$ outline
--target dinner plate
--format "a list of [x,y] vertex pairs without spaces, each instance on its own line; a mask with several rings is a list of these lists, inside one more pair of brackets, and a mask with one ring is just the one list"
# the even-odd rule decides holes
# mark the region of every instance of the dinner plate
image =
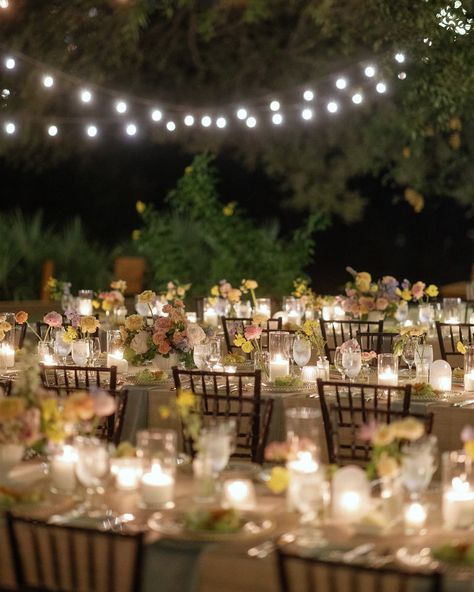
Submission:
[[270,383],[268,384],[262,385],[262,391],[265,392],[286,393],[303,392],[310,392],[315,393],[317,392],[317,388],[315,384],[291,385],[277,385]]
[[203,530],[201,531],[187,529],[185,522],[185,511],[176,509],[168,511],[156,512],[148,519],[148,525],[150,529],[168,538],[193,541],[212,542],[242,542],[263,536],[266,536],[276,528],[274,521],[256,512],[247,512],[241,513],[241,521],[242,525],[239,531],[231,533],[208,531]]

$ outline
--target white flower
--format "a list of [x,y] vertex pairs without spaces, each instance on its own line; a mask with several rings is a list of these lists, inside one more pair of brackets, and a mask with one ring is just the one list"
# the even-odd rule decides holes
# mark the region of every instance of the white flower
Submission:
[[143,354],[147,352],[149,348],[148,341],[148,333],[145,331],[140,331],[132,340],[130,344],[131,348],[138,354]]
[[186,330],[188,340],[190,347],[194,347],[196,345],[202,343],[206,339],[206,335],[202,328],[198,324],[194,323],[189,323]]

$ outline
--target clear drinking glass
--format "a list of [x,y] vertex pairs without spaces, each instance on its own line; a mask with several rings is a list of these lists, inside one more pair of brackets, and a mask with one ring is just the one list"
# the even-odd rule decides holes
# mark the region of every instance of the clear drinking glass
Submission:
[[91,366],[96,366],[101,354],[101,346],[100,339],[97,337],[90,339],[89,348],[89,362]]
[[85,366],[90,355],[90,344],[88,339],[79,339],[72,342],[72,357],[75,364],[79,366]]
[[205,370],[208,368],[211,354],[211,347],[210,343],[204,343],[202,344],[195,344],[193,351],[193,359],[195,364],[199,370]]
[[208,361],[211,368],[220,363],[221,359],[221,342],[219,338],[214,338],[209,340],[209,354]]
[[418,341],[417,338],[410,338],[407,342],[403,348],[402,355],[403,360],[407,364],[409,369],[409,373],[408,377],[411,377],[412,368],[415,362],[415,353]]
[[344,351],[342,354],[342,364],[345,373],[349,378],[351,382],[354,382],[356,378],[359,374],[361,369],[362,363],[361,351]]
[[71,353],[72,346],[70,342],[64,341],[64,336],[66,335],[66,331],[62,328],[57,330],[55,334],[54,347],[54,352],[62,361],[63,365],[65,365],[67,360],[68,355]]
[[293,358],[295,362],[300,368],[306,365],[309,361],[311,357],[311,344],[309,340],[299,337],[295,337],[293,344]]
[[94,509],[94,496],[98,494],[103,494],[105,485],[109,476],[110,467],[109,458],[108,443],[97,438],[91,437],[77,436],[74,440],[74,445],[77,455],[77,459],[75,467],[76,475],[79,481],[86,489],[87,495],[85,503],[87,509]]
[[437,438],[433,435],[428,435],[411,442],[407,442],[402,448],[402,480],[404,485],[408,491],[412,500],[418,499],[427,489],[436,470],[438,465],[438,455]]
[[199,441],[199,449],[200,453],[210,464],[213,473],[217,475],[227,466],[231,453],[231,434],[228,430],[224,429],[217,425],[204,428],[201,429]]
[[334,358],[334,365],[337,370],[341,374],[342,380],[345,380],[346,374],[345,375],[345,370],[342,363],[342,351],[340,347],[337,347],[335,351]]

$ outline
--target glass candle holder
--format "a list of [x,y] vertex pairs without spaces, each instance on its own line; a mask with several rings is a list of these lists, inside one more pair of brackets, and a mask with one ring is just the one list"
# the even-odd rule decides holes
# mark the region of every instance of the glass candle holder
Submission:
[[140,302],[139,297],[139,295],[135,295],[134,299],[135,305],[135,311],[140,315],[144,317],[151,316],[154,304],[154,301],[149,304],[148,303]]
[[333,477],[332,486],[332,514],[335,520],[347,523],[352,523],[360,521],[370,508],[370,486],[365,472],[359,467],[349,465],[338,470]]
[[474,345],[465,346],[464,363],[464,389],[467,391],[474,391]]
[[317,361],[317,373],[319,379],[326,380],[326,381],[330,379],[330,365],[328,359],[324,356],[320,356]]
[[233,508],[237,510],[253,510],[256,506],[256,499],[255,488],[251,480],[247,479],[224,480],[222,499],[223,506]]
[[328,321],[333,320],[334,318],[334,306],[330,305],[324,305],[322,308],[322,316],[323,320]]
[[93,314],[93,290],[78,290],[77,308],[77,312],[82,316],[88,316]]
[[379,354],[377,358],[378,374],[378,383],[383,385],[392,386],[397,386],[398,382],[398,356],[391,354]]
[[46,341],[39,341],[37,347],[38,355],[40,362],[48,366],[53,366],[57,364],[56,359],[54,353],[54,346],[53,342]]
[[125,322],[126,317],[128,313],[127,308],[124,306],[120,306],[115,309],[115,322],[119,325],[123,325]]
[[443,518],[444,524],[447,528],[454,529],[458,528],[461,529],[473,527],[474,519],[474,475],[472,459],[464,451],[454,451],[450,452],[445,452],[442,457],[443,498],[442,502]]
[[318,367],[316,366],[311,366],[307,365],[309,366],[304,366],[301,370],[301,378],[304,383],[316,383],[317,378],[320,377],[318,371]]
[[444,322],[451,324],[457,324],[461,323],[461,305],[462,301],[461,298],[443,298],[443,314]]
[[290,342],[290,333],[283,331],[274,331],[269,333],[269,373],[270,381],[274,382],[276,378],[283,377],[289,375]]
[[5,369],[13,367],[15,363],[15,349],[10,343],[0,342],[0,368]]
[[452,371],[449,363],[443,360],[437,360],[431,364],[430,371],[430,383],[433,388],[438,390],[445,391],[450,391],[452,387]]
[[107,367],[116,366],[119,373],[126,373],[128,370],[128,362],[124,358],[124,348],[120,330],[107,330]]
[[132,491],[138,489],[143,472],[142,459],[133,457],[128,458],[117,458],[111,459],[111,472],[115,477],[115,484],[117,490],[124,491]]
[[69,445],[64,445],[56,450],[50,455],[49,472],[51,486],[50,488],[53,493],[59,493],[66,494],[71,493],[75,490],[76,484],[76,477],[75,470],[78,457],[77,452],[73,446]]
[[295,407],[287,410],[285,414],[286,424],[286,437],[290,447],[291,453],[295,454],[299,451],[310,451],[315,461],[318,457],[319,441],[319,424],[321,420],[321,414],[318,409],[311,407]]
[[405,534],[410,535],[419,534],[423,529],[425,525],[427,517],[427,510],[424,504],[417,501],[415,502],[410,502],[405,505],[404,512],[404,520]]
[[140,486],[142,506],[148,508],[169,508],[173,506],[176,464],[176,432],[172,430],[152,429],[137,432],[137,458],[142,460],[143,471]]
[[271,299],[269,298],[257,298],[256,300],[256,304],[255,311],[268,317],[269,319],[271,316]]
[[217,327],[219,323],[219,315],[217,310],[213,306],[207,305],[204,311],[203,319],[205,323],[212,327]]

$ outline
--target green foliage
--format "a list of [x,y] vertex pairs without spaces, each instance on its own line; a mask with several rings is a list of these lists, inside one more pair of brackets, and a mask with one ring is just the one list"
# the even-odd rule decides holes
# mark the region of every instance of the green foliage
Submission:
[[304,268],[311,260],[314,250],[313,233],[324,226],[324,219],[317,212],[309,216],[304,227],[297,230],[290,239],[281,238],[276,222],[258,226],[236,208],[220,203],[216,190],[217,174],[213,164],[213,157],[203,154],[196,157],[167,199],[167,211],[157,211],[148,207],[143,214],[143,226],[137,245],[139,252],[145,256],[150,274],[149,284],[161,287],[170,277],[176,277],[182,282],[192,282],[192,294],[199,296],[207,294],[211,285],[224,278],[236,285],[244,278],[255,278],[259,283],[262,293],[278,296],[290,292],[294,278],[302,273]]
[[110,260],[106,252],[92,243],[85,235],[79,219],[74,219],[65,227],[58,231],[46,226],[40,211],[29,218],[17,211],[10,214],[0,215],[0,286],[0,299],[37,299],[41,290],[41,278],[42,266],[45,260],[52,259],[55,264],[55,275],[60,279],[72,282],[74,289],[99,289],[107,285],[110,278]]

